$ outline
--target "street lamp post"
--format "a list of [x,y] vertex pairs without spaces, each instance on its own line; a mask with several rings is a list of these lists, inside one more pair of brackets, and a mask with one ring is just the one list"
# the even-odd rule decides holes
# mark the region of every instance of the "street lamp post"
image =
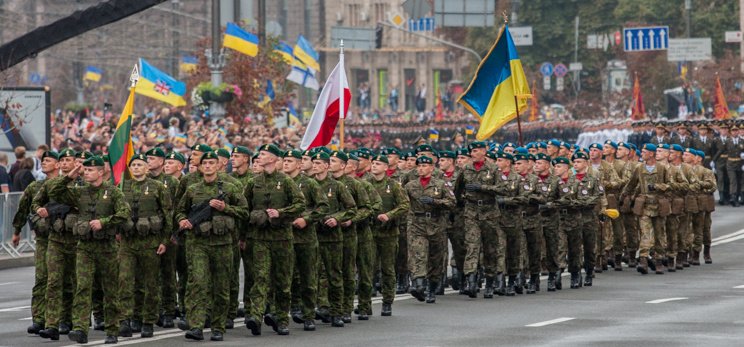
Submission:
[[[220,0],[212,0],[212,42],[211,49],[206,49],[205,54],[211,74],[211,81],[212,85],[217,86],[222,83],[222,79],[223,69],[225,65],[225,59],[224,50],[221,46],[221,34],[220,11]],[[223,104],[215,101],[210,101],[210,107],[209,112],[210,118],[216,119],[223,118],[226,112]]]

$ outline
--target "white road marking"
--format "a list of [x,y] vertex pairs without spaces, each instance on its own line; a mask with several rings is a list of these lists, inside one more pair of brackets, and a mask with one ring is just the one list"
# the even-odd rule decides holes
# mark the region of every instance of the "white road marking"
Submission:
[[714,242],[729,238],[744,234],[744,229],[728,234],[720,236],[712,239],[713,243]]
[[29,308],[32,306],[21,306],[19,307],[14,307],[10,308],[0,309],[0,312],[15,312],[24,310]]
[[26,318],[17,319],[20,321],[32,320],[34,318],[30,317],[26,317]]
[[18,282],[7,282],[3,283],[0,283],[0,286],[15,284],[20,283]]
[[673,297],[675,298],[670,298],[660,299],[648,301],[645,303],[650,304],[656,304],[674,301],[685,300],[690,299],[686,297]]
[[744,289],[744,285],[741,285],[733,287],[733,289]]
[[572,320],[576,319],[575,318],[569,317],[561,317],[563,318],[559,318],[551,320],[535,323],[526,325],[526,327],[541,327],[549,325],[554,324],[560,323]]
[[716,241],[711,243],[712,246],[714,246],[731,242],[739,240],[744,239],[744,234],[743,234],[732,237],[731,237]]

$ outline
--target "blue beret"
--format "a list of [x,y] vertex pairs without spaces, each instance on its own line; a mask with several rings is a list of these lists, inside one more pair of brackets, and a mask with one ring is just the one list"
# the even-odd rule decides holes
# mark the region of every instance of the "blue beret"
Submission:
[[617,145],[620,146],[625,147],[627,149],[631,150],[633,145],[625,142],[621,142]]
[[601,144],[597,143],[593,143],[589,145],[589,149],[595,149],[602,150],[603,148],[603,146]]
[[673,144],[671,147],[671,150],[679,152],[683,152],[684,150],[684,149],[681,145],[677,144]]
[[520,153],[525,154],[529,153],[528,149],[523,147],[519,147],[515,148],[515,153]]
[[559,147],[563,147],[567,149],[571,149],[572,147],[572,145],[566,142],[560,142],[560,143]]
[[526,147],[528,149],[536,148],[536,144],[533,142],[531,142],[527,144]]
[[660,144],[657,148],[657,149],[662,148],[660,149],[668,150],[670,149],[670,145],[668,144]]
[[618,148],[618,144],[611,140],[608,140],[604,142],[605,145],[609,145],[616,149]]
[[508,147],[516,148],[517,147],[514,143],[510,142],[507,142],[502,145],[502,149]]
[[641,151],[637,149],[635,151],[637,157],[640,157],[641,155]]
[[540,142],[536,143],[536,148],[541,149],[545,149],[547,148],[547,144],[544,142]]
[[551,139],[547,144],[547,145],[551,145],[556,147],[560,147],[562,142],[556,139]]
[[656,152],[657,148],[657,146],[653,144],[649,143],[647,143],[643,145],[642,149],[649,151]]

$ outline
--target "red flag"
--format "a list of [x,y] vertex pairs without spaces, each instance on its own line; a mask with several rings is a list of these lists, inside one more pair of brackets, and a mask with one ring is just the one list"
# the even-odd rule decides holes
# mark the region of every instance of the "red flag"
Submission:
[[635,79],[633,91],[633,101],[631,117],[632,120],[639,120],[644,118],[646,114],[640,87],[639,80],[636,72]]
[[717,74],[716,81],[714,97],[714,119],[728,119],[730,116],[729,111],[720,80],[720,78]]
[[438,121],[442,121],[444,117],[443,110],[443,106],[441,97],[441,93],[438,87],[436,94],[436,107],[435,120]]
[[343,112],[345,116],[348,110],[351,98],[351,93],[343,66],[343,62],[339,62],[328,77],[317,102],[310,121],[308,125],[300,146],[304,150],[327,145],[331,141],[340,116],[339,114],[341,89],[343,93],[344,98],[343,103],[344,107]]

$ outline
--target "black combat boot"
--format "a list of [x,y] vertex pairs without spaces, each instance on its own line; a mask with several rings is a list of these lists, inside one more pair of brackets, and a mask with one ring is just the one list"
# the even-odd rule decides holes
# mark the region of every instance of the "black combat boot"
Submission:
[[425,301],[425,294],[424,279],[423,277],[419,277],[415,279],[415,287],[411,288],[410,293],[411,295],[421,302]]
[[303,324],[303,330],[306,331],[315,331],[316,329],[316,327],[313,320],[305,320]]
[[224,340],[224,336],[222,332],[218,331],[212,331],[212,333],[210,339],[212,341],[222,341]]
[[404,283],[405,279],[405,274],[399,274],[397,277],[397,281],[396,294],[402,294],[406,292]]
[[678,252],[677,257],[676,266],[676,270],[684,270],[684,265],[687,261],[687,256],[686,252],[681,251],[683,252]]
[[515,296],[515,288],[517,285],[517,280],[516,275],[510,275],[506,289],[506,296]]
[[636,258],[636,250],[628,250],[628,256],[629,260],[628,263],[628,267],[631,268],[636,267],[638,264]]
[[104,344],[116,344],[118,343],[118,339],[117,336],[109,335],[107,335],[104,341]]
[[142,321],[140,320],[136,320],[132,320],[131,323],[130,322],[132,330],[133,333],[137,333],[141,332],[142,326]]
[[516,281],[514,285],[514,289],[517,295],[518,294],[523,294],[524,292],[524,282],[525,280],[522,272],[519,272],[516,277]]
[[152,324],[143,324],[141,332],[141,337],[144,338],[149,338],[153,337],[154,333],[154,328]]
[[174,326],[174,321],[172,316],[167,314],[163,316],[162,325],[163,328],[173,328]]
[[494,293],[499,296],[504,296],[506,293],[506,287],[505,278],[503,274],[504,273],[497,273],[495,280],[495,286]]
[[691,265],[696,266],[700,266],[700,252],[698,251],[693,250],[693,255],[691,261],[690,260]]
[[485,290],[483,296],[484,299],[491,299],[493,298],[494,288],[494,278],[492,277],[486,277]]
[[271,327],[275,332],[277,332],[278,324],[277,320],[275,318],[272,314],[269,313],[264,315],[264,324]]
[[252,335],[257,336],[261,335],[261,324],[256,318],[252,317],[246,317],[245,320],[245,325],[247,329],[251,330]]
[[664,268],[661,259],[656,259],[655,262],[655,274],[659,275],[663,275],[664,273]]
[[617,254],[615,255],[614,266],[614,270],[617,271],[623,271],[622,264],[622,254]]
[[643,275],[648,274],[648,258],[646,257],[640,257],[638,266],[637,267],[637,271]]
[[557,271],[555,275],[555,288],[558,290],[562,290],[562,274],[564,270],[562,269],[558,271]]
[[334,316],[331,318],[332,322],[331,325],[334,327],[344,327],[344,323],[342,317],[340,316]]
[[383,303],[382,306],[381,312],[381,316],[392,316],[392,304],[388,303]]
[[27,328],[28,335],[29,334],[39,334],[39,332],[45,328],[44,325],[44,323],[33,322],[32,325]]
[[556,291],[555,284],[555,277],[556,273],[554,272],[549,272],[548,276],[547,289],[548,292],[552,292]]
[[283,336],[289,335],[290,333],[287,325],[283,323],[280,323],[278,326],[277,331],[276,331],[278,335]]
[[71,322],[61,322],[59,325],[59,333],[63,335],[67,335],[71,331],[72,327],[73,326]]
[[197,328],[193,328],[185,333],[185,338],[193,340],[200,341],[204,340],[203,332],[202,330]]
[[477,296],[477,282],[476,273],[471,273],[468,277],[468,285],[466,290],[466,294],[471,298],[476,298]]
[[593,282],[593,270],[588,268],[587,270],[586,268],[586,276],[584,280],[583,285],[587,287],[591,287],[593,285],[592,280]]
[[440,286],[437,282],[433,281],[429,281],[429,289],[426,298],[426,303],[431,304],[435,303],[436,301],[436,297],[437,293],[436,289]]
[[68,337],[70,340],[80,344],[84,344],[88,343],[88,338],[86,333],[80,330],[73,330],[68,333]]
[[40,331],[39,332],[39,336],[46,339],[57,340],[59,340],[60,336],[60,334],[57,328],[53,327],[47,327],[47,328]]
[[539,285],[540,277],[539,279],[540,274],[531,274],[529,285],[526,292],[528,294],[535,294]]
[[704,248],[704,260],[706,264],[711,264],[713,263],[710,252],[711,246],[709,245],[705,245]]
[[101,331],[105,331],[104,320],[102,317],[94,317],[93,330]]
[[571,272],[571,276],[570,287],[572,289],[576,289],[580,288],[581,282],[580,273],[578,272]]
[[453,290],[460,290],[460,283],[461,285],[460,279],[460,275],[456,267],[452,267],[452,275],[451,279],[450,284]]
[[676,272],[676,261],[675,257],[668,257],[667,262],[667,271],[670,272]]
[[119,332],[119,336],[124,337],[132,337],[132,331],[131,329],[129,320],[122,320],[121,322],[120,320]]
[[606,251],[605,253],[606,261],[608,268],[610,267],[614,268],[616,265],[616,261],[617,257],[613,255],[611,251]]
[[445,288],[448,286],[448,279],[446,270],[444,270],[440,278],[441,278],[436,287],[435,294],[436,295],[444,295]]

